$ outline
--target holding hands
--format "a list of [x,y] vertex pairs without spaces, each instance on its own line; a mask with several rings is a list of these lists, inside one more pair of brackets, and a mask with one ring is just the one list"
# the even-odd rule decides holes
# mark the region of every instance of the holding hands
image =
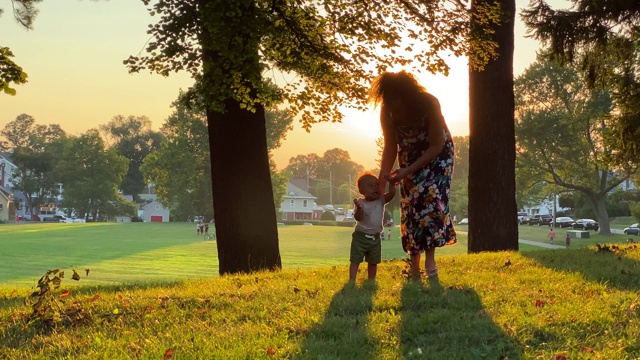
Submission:
[[399,184],[400,180],[401,180],[405,178],[411,174],[411,171],[406,167],[402,168],[399,168],[387,175],[385,175],[385,178],[393,185]]

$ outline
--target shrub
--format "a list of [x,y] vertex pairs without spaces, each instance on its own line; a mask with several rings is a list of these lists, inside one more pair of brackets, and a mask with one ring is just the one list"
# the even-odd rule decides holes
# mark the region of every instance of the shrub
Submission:
[[321,216],[321,220],[330,220],[335,221],[335,215],[330,211],[324,211],[322,215]]

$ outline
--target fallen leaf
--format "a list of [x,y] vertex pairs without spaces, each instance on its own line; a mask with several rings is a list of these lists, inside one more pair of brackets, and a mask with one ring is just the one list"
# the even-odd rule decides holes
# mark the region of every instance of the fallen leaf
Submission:
[[536,299],[535,306],[538,307],[542,307],[542,302],[539,298],[537,301]]
[[88,302],[94,302],[100,299],[100,296],[97,294],[96,294],[92,297],[87,299]]
[[72,279],[78,281],[80,280],[80,276],[74,269],[73,272]]
[[267,355],[271,356],[275,355],[276,352],[274,348],[273,347],[269,347],[267,350]]
[[563,354],[556,354],[553,356],[553,360],[567,360],[566,356]]
[[173,356],[175,352],[173,348],[170,348],[166,350],[163,356],[163,360],[171,359]]
[[584,346],[582,347],[584,351],[591,353],[594,353],[594,350],[591,348],[587,346]]
[[90,271],[91,270],[87,268],[86,270],[85,268],[86,274],[86,276],[88,276]]
[[60,297],[64,297],[69,296],[71,292],[69,291],[71,290],[66,289],[68,290],[64,290],[60,295]]

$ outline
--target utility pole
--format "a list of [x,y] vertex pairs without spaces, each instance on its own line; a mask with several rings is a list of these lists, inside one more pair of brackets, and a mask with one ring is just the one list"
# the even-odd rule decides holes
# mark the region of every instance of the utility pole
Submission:
[[332,180],[332,173],[330,169],[329,184],[329,186],[330,204],[333,205],[332,195],[333,191]]

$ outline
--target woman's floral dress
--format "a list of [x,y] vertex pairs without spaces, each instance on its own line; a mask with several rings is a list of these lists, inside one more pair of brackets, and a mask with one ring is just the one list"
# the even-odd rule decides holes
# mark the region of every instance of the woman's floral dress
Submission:
[[[422,169],[410,175],[401,181],[401,232],[402,244],[405,252],[412,255],[421,253],[428,249],[456,243],[457,239],[452,223],[449,210],[449,202],[451,178],[453,174],[454,158],[454,146],[450,132],[445,123],[444,127],[445,137],[445,144],[439,155]],[[398,161],[400,167],[406,167],[418,159],[429,145],[426,116],[415,124],[409,125],[394,125],[396,139],[398,146]]]

